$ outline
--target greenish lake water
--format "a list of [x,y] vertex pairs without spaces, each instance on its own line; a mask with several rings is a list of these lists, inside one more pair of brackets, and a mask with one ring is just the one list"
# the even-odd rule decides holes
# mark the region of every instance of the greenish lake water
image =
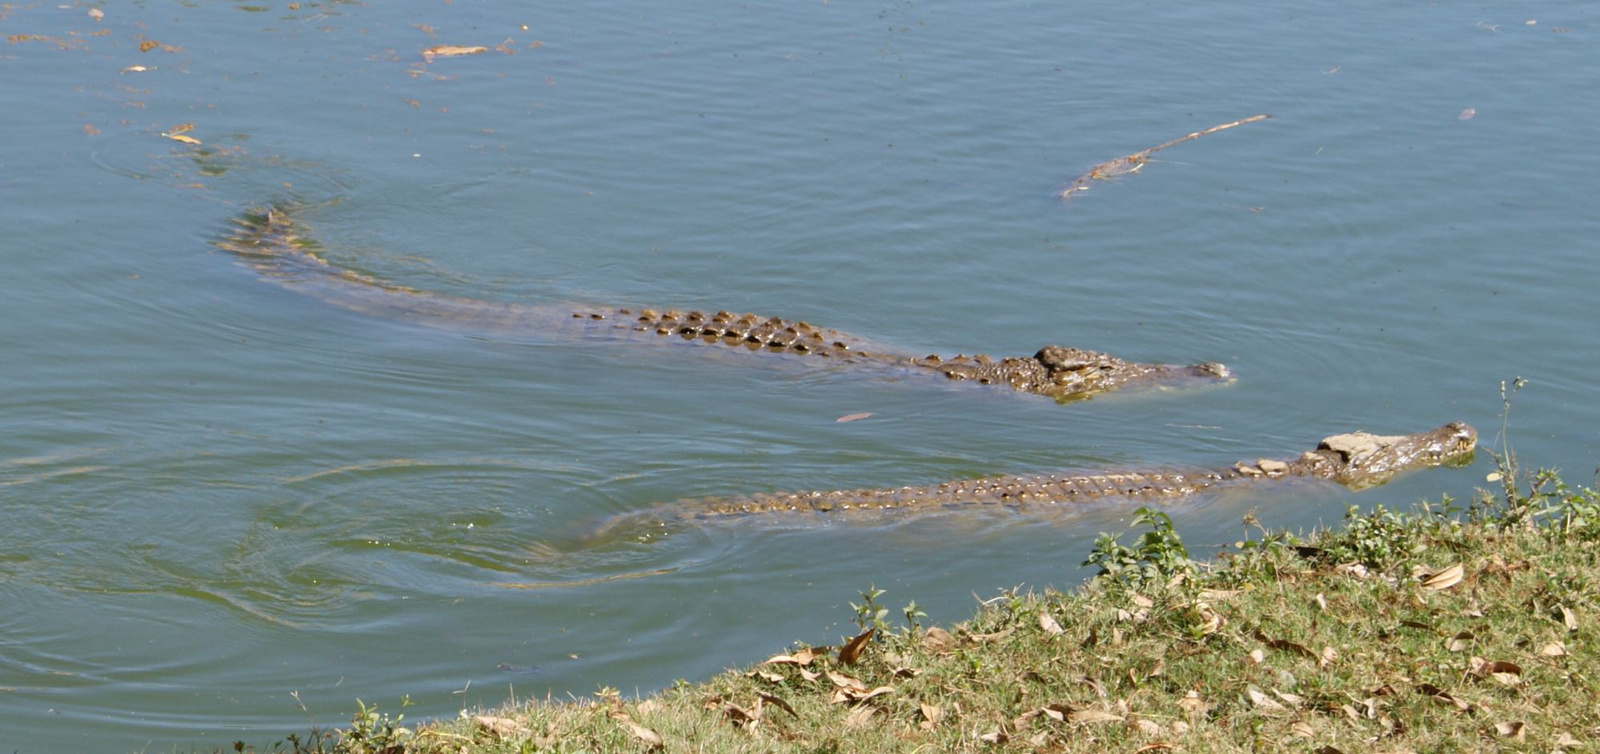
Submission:
[[[892,609],[914,599],[937,621],[956,621],[1001,587],[1073,587],[1095,535],[1127,529],[1131,504],[884,516],[751,517],[685,528],[651,543],[583,539],[601,521],[668,501],[755,492],[915,484],[1004,473],[1207,465],[1293,454],[1338,431],[1411,432],[1465,419],[1495,439],[1502,380],[1525,376],[1509,421],[1519,455],[1587,485],[1600,457],[1599,156],[1600,6],[1311,2],[1272,10],[1232,3],[1005,2],[498,4],[475,2],[243,4],[206,2],[24,3],[0,7],[0,509],[0,750],[23,752],[120,751],[256,744],[347,719],[357,697],[415,718],[531,695],[587,695],[603,684],[642,693],[766,656],[794,639],[828,643],[851,631],[849,601],[875,583]],[[213,245],[237,214],[285,198],[307,203],[303,217],[335,263],[416,288],[489,300],[747,310],[809,320],[914,352],[1024,354],[1056,342],[1148,361],[1226,361],[1240,377],[1234,386],[1105,396],[1073,405],[917,378],[690,347],[420,328],[345,311],[264,282]],[[1346,506],[1471,496],[1492,466],[1481,454],[1474,467],[1418,473],[1364,493],[1313,483],[1233,489],[1168,508],[1197,554],[1238,538],[1247,512],[1276,527],[1338,522]],[[1163,150],[1142,170],[1063,201],[1056,194],[1089,166],[1258,112],[1275,116]],[[489,46],[483,55],[423,60],[426,47]],[[189,122],[199,146],[162,137]]]

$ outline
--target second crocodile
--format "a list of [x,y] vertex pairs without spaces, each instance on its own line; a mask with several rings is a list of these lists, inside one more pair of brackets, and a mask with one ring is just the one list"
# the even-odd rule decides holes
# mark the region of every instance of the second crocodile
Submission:
[[1430,431],[1389,437],[1359,431],[1327,437],[1314,449],[1289,459],[1241,461],[1231,466],[1193,471],[1125,471],[1094,473],[1002,476],[921,486],[766,494],[707,500],[684,501],[620,517],[602,526],[600,534],[631,526],[662,527],[668,523],[743,514],[927,509],[966,505],[1022,506],[1078,503],[1119,498],[1173,500],[1226,484],[1250,481],[1300,478],[1323,479],[1357,490],[1383,484],[1401,472],[1440,465],[1464,465],[1472,460],[1477,441],[1477,430],[1463,422],[1453,422]]

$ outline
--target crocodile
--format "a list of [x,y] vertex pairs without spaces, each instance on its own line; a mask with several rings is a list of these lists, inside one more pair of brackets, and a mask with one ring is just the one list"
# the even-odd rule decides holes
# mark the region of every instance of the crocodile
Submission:
[[647,338],[667,338],[739,349],[901,369],[942,376],[952,381],[1009,388],[1017,392],[1041,395],[1065,403],[1123,387],[1152,387],[1233,380],[1230,370],[1220,362],[1185,365],[1134,362],[1093,350],[1050,345],[1029,356],[994,358],[985,355],[915,356],[898,353],[846,333],[796,320],[745,313],[650,308],[536,305],[491,302],[431,293],[381,280],[328,262],[288,205],[278,205],[235,218],[233,232],[214,245],[236,255],[265,278],[340,307],[370,315],[438,327],[466,327],[480,331],[534,334],[565,332],[591,337],[637,336]]
[[1224,485],[1249,481],[1306,478],[1327,480],[1357,490],[1381,485],[1403,471],[1443,465],[1462,466],[1472,461],[1478,432],[1465,423],[1453,422],[1430,431],[1407,435],[1385,436],[1356,432],[1325,437],[1314,449],[1292,458],[1243,461],[1225,467],[1188,471],[1127,471],[1001,476],[920,486],[784,493],[688,501],[622,516],[601,526],[600,534],[614,530],[624,523],[664,526],[671,522],[750,514],[943,508],[971,504],[1017,506],[1079,503],[1110,499],[1172,500]]

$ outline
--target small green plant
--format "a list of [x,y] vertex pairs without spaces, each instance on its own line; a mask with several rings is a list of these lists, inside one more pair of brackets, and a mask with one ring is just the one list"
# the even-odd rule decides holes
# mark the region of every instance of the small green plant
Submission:
[[889,628],[885,620],[888,614],[888,609],[879,605],[876,600],[886,594],[886,590],[879,589],[870,584],[868,589],[859,592],[863,601],[859,604],[851,601],[850,605],[855,613],[855,622],[863,633],[869,629],[875,629],[876,633],[881,638]]
[[[399,754],[404,751],[404,742],[412,736],[412,731],[400,725],[405,717],[403,713],[392,718],[385,713],[380,713],[377,705],[367,705],[357,698],[358,711],[352,718],[351,727],[343,733],[339,746],[341,751],[347,751],[353,754]],[[402,710],[414,705],[408,696],[403,696],[400,703]]]
[[918,605],[914,599],[901,610],[906,620],[906,629],[908,633],[914,635],[920,632],[920,619],[928,616]]
[[1100,569],[1099,576],[1114,579],[1135,587],[1155,583],[1164,583],[1177,576],[1193,573],[1196,567],[1167,513],[1141,507],[1134,514],[1132,525],[1150,527],[1136,541],[1132,547],[1121,544],[1119,537],[1104,533],[1100,534],[1083,566],[1095,566]]

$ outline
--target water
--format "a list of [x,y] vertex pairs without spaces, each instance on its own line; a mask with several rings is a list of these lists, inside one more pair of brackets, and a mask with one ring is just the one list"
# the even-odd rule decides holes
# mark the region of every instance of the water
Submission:
[[[13,5],[0,12],[0,209],[6,270],[0,282],[0,740],[10,751],[110,751],[255,743],[346,718],[357,697],[392,711],[403,694],[426,716],[516,696],[654,689],[778,651],[792,638],[827,643],[849,631],[847,602],[872,583],[948,622],[1002,586],[1073,586],[1095,534],[1127,528],[1128,506],[858,518],[750,519],[690,528],[649,544],[582,539],[600,521],[666,501],[759,491],[890,485],[1061,469],[1209,464],[1293,453],[1336,431],[1416,431],[1458,418],[1497,433],[1500,380],[1528,377],[1511,410],[1512,437],[1524,459],[1586,482],[1600,457],[1600,332],[1594,316],[1600,160],[1588,138],[1600,113],[1599,12],[1583,4],[1445,6],[1327,3],[1264,11],[1228,4],[840,3],[509,8],[480,2],[264,5],[211,2],[82,5]],[[1229,388],[1107,396],[1073,406],[915,379],[687,348],[444,332],[365,318],[263,283],[211,245],[237,213],[285,197],[311,204],[304,217],[337,263],[418,288],[491,300],[724,308],[799,317],[917,352],[1025,354],[1054,341],[1153,361],[1227,361],[1241,377]],[[1237,539],[1245,512],[1293,528],[1338,520],[1345,506],[1470,496],[1490,466],[1422,473],[1363,494],[1311,484],[1205,496],[1170,509],[1195,551]],[[1141,171],[1061,203],[1054,194],[1088,166],[1257,112],[1275,117],[1172,147]],[[425,64],[420,50],[443,43],[503,49]],[[160,137],[187,122],[199,147]]]

